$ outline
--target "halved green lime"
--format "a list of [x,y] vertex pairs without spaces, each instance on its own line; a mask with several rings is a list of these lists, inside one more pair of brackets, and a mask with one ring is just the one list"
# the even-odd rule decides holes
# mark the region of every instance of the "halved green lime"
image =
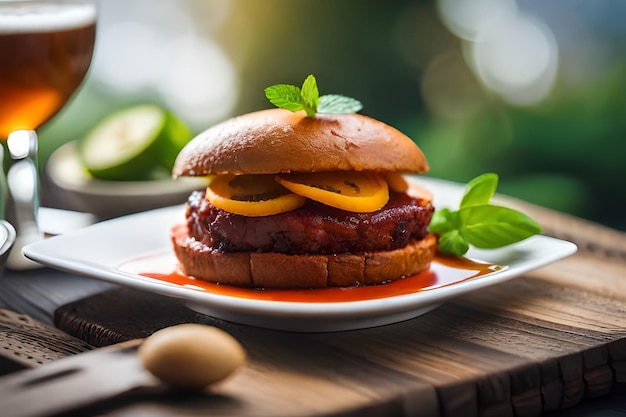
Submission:
[[171,113],[156,105],[144,104],[118,111],[105,118],[92,129],[80,143],[80,157],[85,167],[94,177],[109,180],[143,180],[152,179],[158,171],[170,171],[178,153],[191,138],[191,133],[185,124]]
[[163,135],[164,140],[160,142],[160,159],[161,165],[167,169],[169,175],[171,176],[171,172],[178,154],[182,149],[190,140],[192,137],[192,133],[184,122],[178,118],[171,112],[166,112],[166,118]]

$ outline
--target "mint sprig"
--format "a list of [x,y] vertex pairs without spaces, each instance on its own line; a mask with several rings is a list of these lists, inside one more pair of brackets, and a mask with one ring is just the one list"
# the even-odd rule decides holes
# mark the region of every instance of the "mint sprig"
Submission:
[[264,90],[267,98],[271,103],[278,107],[294,112],[304,110],[308,117],[314,117],[316,113],[337,114],[345,114],[356,113],[362,109],[362,105],[358,100],[348,97],[342,95],[332,94],[320,96],[316,80],[311,73],[303,82],[302,87],[286,84],[278,84],[268,87]]
[[435,211],[429,227],[429,231],[439,235],[439,252],[449,255],[462,256],[469,250],[470,245],[482,249],[494,249],[516,243],[541,232],[541,226],[531,218],[525,214],[510,208],[490,204],[491,199],[495,193],[499,179],[496,173],[486,173],[468,182],[468,188],[462,199],[458,210],[454,211],[446,208]]

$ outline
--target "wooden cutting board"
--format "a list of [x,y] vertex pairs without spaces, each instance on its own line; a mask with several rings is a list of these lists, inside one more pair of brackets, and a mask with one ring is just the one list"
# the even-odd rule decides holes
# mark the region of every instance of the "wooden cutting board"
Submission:
[[356,331],[314,334],[281,332],[228,323],[193,312],[173,299],[129,289],[116,289],[63,306],[55,312],[55,323],[58,328],[95,346],[102,346],[150,334],[159,328],[184,322],[199,322],[217,326],[231,333],[243,344],[249,355],[248,365],[224,384],[205,394],[140,399],[108,406],[106,412],[111,415],[139,412],[157,412],[161,415],[304,416],[370,416],[387,415],[410,416],[537,416],[543,412],[573,407],[584,399],[626,390],[626,238],[624,234],[534,206],[523,206],[525,210],[536,218],[550,235],[571,240],[580,245],[578,254],[513,280],[460,297],[416,319],[392,325]]

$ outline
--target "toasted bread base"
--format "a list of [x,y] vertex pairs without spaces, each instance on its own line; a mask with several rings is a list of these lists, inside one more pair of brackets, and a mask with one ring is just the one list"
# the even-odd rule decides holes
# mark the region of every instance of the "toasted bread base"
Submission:
[[378,284],[416,274],[428,267],[435,255],[438,240],[432,234],[419,241],[413,240],[404,248],[387,251],[369,252],[360,254],[308,255],[289,255],[278,253],[239,252],[229,253],[220,252],[201,243],[188,236],[186,226],[182,224],[172,228],[172,241],[175,253],[179,263],[179,269],[184,274],[215,283],[256,288],[306,288],[345,287]]

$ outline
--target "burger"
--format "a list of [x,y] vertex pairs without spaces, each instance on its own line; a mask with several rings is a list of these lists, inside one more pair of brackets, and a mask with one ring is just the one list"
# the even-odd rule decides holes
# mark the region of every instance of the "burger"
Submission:
[[385,123],[361,114],[318,114],[309,118],[303,110],[294,112],[278,108],[245,114],[215,125],[192,139],[178,155],[173,170],[173,176],[203,176],[211,179],[206,190],[192,192],[186,203],[185,221],[172,228],[172,243],[181,273],[218,284],[258,288],[305,288],[346,287],[381,284],[416,274],[428,267],[437,250],[437,237],[427,231],[434,209],[429,195],[415,190],[405,179],[404,174],[427,172],[428,164],[422,151],[409,137]]

